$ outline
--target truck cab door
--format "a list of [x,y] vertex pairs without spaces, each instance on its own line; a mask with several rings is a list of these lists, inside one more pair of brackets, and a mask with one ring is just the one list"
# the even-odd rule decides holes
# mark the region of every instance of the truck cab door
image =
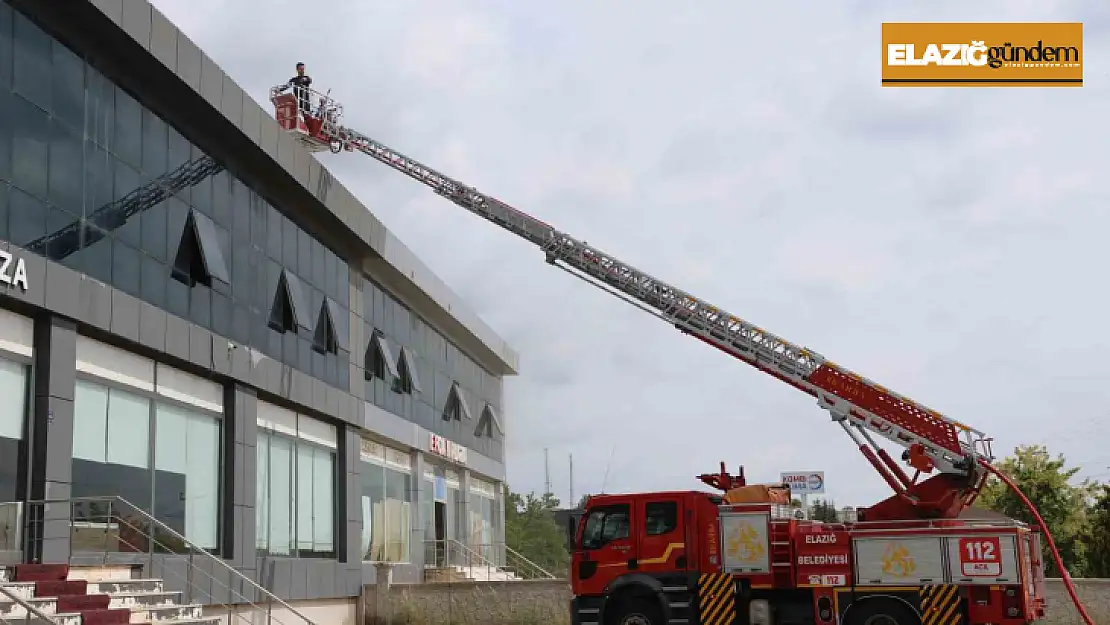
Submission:
[[680,571],[686,570],[689,566],[685,543],[684,510],[682,498],[678,496],[646,496],[637,502],[637,518],[644,519],[638,530],[639,552],[638,570],[647,574]]
[[573,582],[576,594],[601,594],[610,581],[637,566],[638,551],[634,537],[633,509],[631,503],[614,503],[590,509],[583,521],[579,545],[573,556]]

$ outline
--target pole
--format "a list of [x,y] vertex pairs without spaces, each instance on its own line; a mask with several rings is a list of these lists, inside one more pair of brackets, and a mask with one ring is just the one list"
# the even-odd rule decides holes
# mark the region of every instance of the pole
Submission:
[[577,505],[574,496],[574,487],[573,464],[573,454],[569,454],[569,498],[567,507],[570,508]]
[[545,471],[544,492],[545,495],[552,493],[550,478],[548,458],[548,448],[544,447],[544,467]]

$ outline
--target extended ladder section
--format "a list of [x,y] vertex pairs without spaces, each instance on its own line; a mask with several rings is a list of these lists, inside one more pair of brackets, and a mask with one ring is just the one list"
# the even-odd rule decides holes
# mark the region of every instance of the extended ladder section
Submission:
[[[879,435],[905,448],[911,465],[927,474],[935,467],[939,472],[971,476],[978,471],[980,455],[990,456],[984,434],[838,365],[811,350],[792,343],[638,269],[492,197],[447,176],[360,133],[344,127],[338,133],[344,148],[359,151],[422,183],[459,206],[541,247],[549,261],[673,324],[674,326],[815,397],[863,450],[865,443],[877,448],[871,434]],[[889,458],[878,450],[889,465]]]

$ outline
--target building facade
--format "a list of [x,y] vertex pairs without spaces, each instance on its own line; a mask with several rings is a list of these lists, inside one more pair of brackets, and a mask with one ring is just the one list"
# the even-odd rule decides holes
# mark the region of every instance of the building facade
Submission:
[[[92,509],[69,501],[117,496],[287,599],[352,597],[375,578],[375,562],[396,562],[394,577],[416,582],[446,541],[497,562],[504,537],[505,426],[502,379],[516,373],[517,356],[301,146],[281,132],[271,117],[146,0],[3,1],[0,5],[0,395],[0,503],[0,558],[9,561],[32,557],[51,562],[104,557],[86,546],[75,527],[95,526]],[[43,500],[65,504],[72,518],[59,518],[39,504],[41,531],[30,529],[31,510]],[[212,602],[230,602],[213,583]]]

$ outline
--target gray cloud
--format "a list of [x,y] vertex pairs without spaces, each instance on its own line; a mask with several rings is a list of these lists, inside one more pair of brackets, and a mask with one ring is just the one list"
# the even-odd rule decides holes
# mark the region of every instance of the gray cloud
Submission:
[[[1090,2],[949,2],[907,5],[813,3],[804,11],[768,3],[705,2],[678,11],[668,2],[565,2],[541,8],[505,0],[370,4],[321,0],[305,19],[302,4],[284,0],[155,2],[259,100],[302,59],[317,83],[345,102],[348,122],[379,140],[561,227],[656,275],[994,435],[1001,453],[1022,442],[1045,442],[1101,473],[1110,460],[1101,442],[1110,395],[1104,268],[1110,211],[1102,170],[1106,168],[1105,78],[1097,68],[1108,55],[1105,7]],[[611,453],[608,490],[695,487],[694,474],[742,461],[753,479],[775,479],[779,470],[823,469],[840,504],[866,504],[885,496],[885,487],[812,400],[545,264],[540,253],[364,157],[324,155],[325,163],[522,354],[522,375],[507,384],[511,483],[520,490],[541,488],[543,447],[550,447],[557,494],[566,495],[565,456],[575,454],[576,493],[600,490]],[[1085,44],[1090,80],[1083,89],[881,89],[875,56],[881,21],[1091,19]]]

